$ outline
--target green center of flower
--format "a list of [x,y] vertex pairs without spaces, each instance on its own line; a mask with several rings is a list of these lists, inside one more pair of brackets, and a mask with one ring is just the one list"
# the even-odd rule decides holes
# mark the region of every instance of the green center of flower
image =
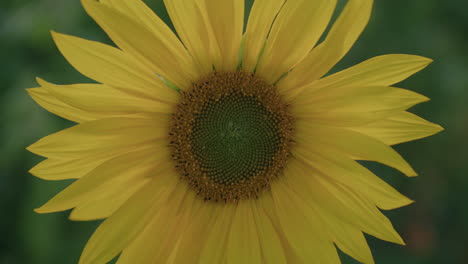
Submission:
[[280,136],[278,132],[279,121],[257,100],[251,96],[245,96],[238,94],[230,94],[214,102],[208,102],[202,109],[200,113],[196,115],[192,133],[192,149],[200,163],[202,171],[216,183],[227,185],[233,183],[248,180],[254,176],[260,171],[272,165],[274,157],[280,146]]
[[227,73],[215,72],[181,93],[181,100],[173,116],[169,135],[171,144],[172,155],[175,165],[181,176],[206,200],[223,201],[235,201],[240,199],[253,198],[258,196],[260,192],[269,187],[269,182],[280,175],[289,156],[289,152],[293,130],[293,120],[289,114],[288,107],[277,93],[275,87],[268,84],[254,76],[243,72]]

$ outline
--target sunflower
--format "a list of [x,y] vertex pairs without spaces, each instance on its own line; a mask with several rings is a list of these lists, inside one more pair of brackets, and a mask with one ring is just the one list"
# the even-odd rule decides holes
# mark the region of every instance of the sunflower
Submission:
[[375,57],[337,73],[324,76],[348,51],[366,26],[372,9],[372,0],[349,0],[323,40],[319,42],[335,10],[337,0],[255,0],[244,31],[244,0],[164,0],[177,35],[140,0],[81,0],[86,12],[102,27],[117,47],[53,32],[53,37],[60,51],[75,69],[98,83],[58,85],[38,79],[40,87],[27,90],[35,101],[51,112],[78,124],[48,136],[31,145],[27,150],[47,158],[30,170],[33,175],[46,180],[77,179],[73,183],[35,211],[45,213],[72,209],[71,220],[104,220],[87,243],[79,264],[107,263],[118,256],[117,264],[177,263],[341,263],[335,247],[363,263],[374,263],[364,233],[386,241],[405,244],[381,210],[389,210],[413,203],[359,163],[359,159],[378,162],[394,168],[409,176],[416,176],[415,170],[390,146],[438,133],[442,128],[407,111],[411,106],[429,100],[424,95],[392,86],[427,66],[432,60],[420,56],[397,54]]

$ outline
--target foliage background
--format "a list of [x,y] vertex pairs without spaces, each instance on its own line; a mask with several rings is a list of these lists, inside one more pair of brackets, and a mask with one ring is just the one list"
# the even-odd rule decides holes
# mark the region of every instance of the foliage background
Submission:
[[[445,127],[446,131],[426,139],[397,146],[399,150],[421,175],[410,180],[394,170],[372,164],[368,165],[385,179],[417,202],[410,206],[386,213],[390,217],[408,245],[404,247],[384,242],[368,237],[377,263],[455,263],[459,264],[468,263],[468,213],[465,202],[468,186],[467,144],[468,126],[467,112],[468,54],[468,0],[396,0],[388,1],[376,0],[373,14],[370,24],[351,52],[334,70],[341,69],[376,55],[391,53],[404,53],[424,55],[435,60],[431,66],[399,85],[420,92],[433,99],[429,102],[413,108],[414,112]],[[110,43],[106,36],[90,18],[86,16],[78,0],[1,0],[0,5],[0,264],[14,264],[77,263],[82,248],[98,222],[70,222],[66,212],[44,215],[35,214],[32,210],[42,204],[70,182],[46,182],[33,177],[26,171],[42,159],[25,151],[25,147],[44,136],[62,129],[73,124],[44,111],[28,97],[25,88],[36,87],[35,77],[39,76],[49,81],[63,84],[89,81],[74,70],[58,52],[49,34],[50,29],[61,32]],[[149,4],[168,22],[167,15],[160,0],[147,0]],[[347,257],[342,255],[343,263],[357,263]]]

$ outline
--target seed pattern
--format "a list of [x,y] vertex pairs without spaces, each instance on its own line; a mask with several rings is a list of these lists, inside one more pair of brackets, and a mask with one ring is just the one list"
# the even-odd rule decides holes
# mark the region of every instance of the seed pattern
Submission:
[[181,93],[181,100],[172,118],[170,133],[172,156],[180,175],[206,200],[221,201],[233,201],[258,197],[259,193],[269,187],[269,182],[281,174],[289,155],[289,150],[292,143],[293,125],[293,120],[289,114],[288,107],[277,93],[274,87],[251,74],[242,72],[228,73],[215,72]]

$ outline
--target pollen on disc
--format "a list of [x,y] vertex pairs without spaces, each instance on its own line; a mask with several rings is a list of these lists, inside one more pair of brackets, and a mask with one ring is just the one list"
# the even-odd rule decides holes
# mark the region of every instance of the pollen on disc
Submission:
[[214,73],[195,84],[189,90],[182,92],[182,98],[173,117],[170,132],[172,155],[179,173],[205,200],[224,201],[235,201],[241,199],[257,197],[260,192],[269,187],[269,182],[280,174],[289,155],[289,151],[293,130],[293,120],[288,113],[288,106],[276,92],[274,87],[250,74],[239,72],[233,73]]

